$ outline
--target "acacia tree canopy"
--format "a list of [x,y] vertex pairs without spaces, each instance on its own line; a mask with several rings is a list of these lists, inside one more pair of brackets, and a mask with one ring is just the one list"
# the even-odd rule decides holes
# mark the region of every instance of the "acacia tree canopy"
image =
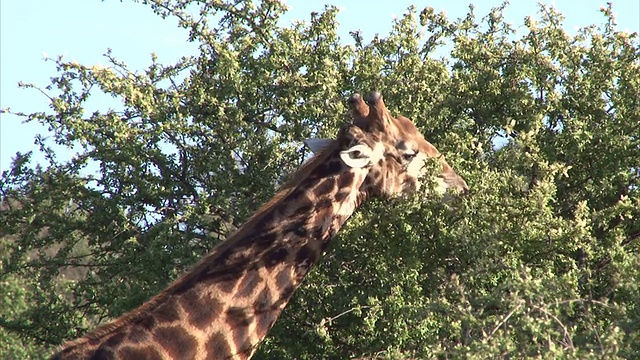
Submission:
[[[611,7],[604,9],[602,23],[570,35],[562,28],[562,15],[542,6],[538,17],[526,19],[519,33],[502,18],[504,5],[479,18],[471,10],[465,18],[452,20],[430,8],[412,9],[394,22],[392,33],[365,43],[358,33],[352,33],[354,45],[347,45],[337,36],[336,7],[312,14],[309,22],[283,27],[277,21],[286,10],[279,1],[245,2],[229,1],[141,1],[159,16],[176,18],[200,51],[173,64],[160,64],[154,58],[144,71],[134,72],[108,52],[108,67],[89,66],[57,58],[57,74],[43,91],[51,98],[50,109],[20,116],[47,125],[56,143],[81,150],[72,160],[62,161],[42,143],[49,163],[41,168],[30,165],[29,154],[18,154],[10,169],[1,174],[0,276],[0,358],[43,358],[57,345],[140,305],[185,271],[260,206],[307,156],[300,140],[313,136],[331,137],[345,121],[345,98],[354,91],[382,90],[389,108],[412,119],[470,184],[471,193],[453,204],[443,204],[434,196],[368,204],[349,221],[287,308],[256,356],[261,359],[374,358],[640,358],[640,189],[640,69],[638,35],[617,31]],[[99,92],[117,99],[121,106],[87,113],[86,100]],[[438,59],[434,53],[451,44],[450,56]]]

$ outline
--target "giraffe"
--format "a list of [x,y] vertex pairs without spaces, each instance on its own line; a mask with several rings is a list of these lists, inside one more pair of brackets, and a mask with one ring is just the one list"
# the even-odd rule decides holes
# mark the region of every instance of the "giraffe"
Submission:
[[371,197],[389,198],[412,193],[419,189],[425,158],[439,158],[442,169],[438,176],[440,187],[467,191],[467,184],[447,163],[434,146],[427,141],[409,119],[401,116],[394,118],[386,108],[379,92],[371,92],[365,102],[360,94],[353,94],[348,100],[353,121],[340,130],[336,140],[318,139],[304,141],[314,154],[281,188],[271,200],[264,205],[242,226],[225,241],[217,246],[190,271],[174,282],[165,290],[135,310],[79,338],[66,343],[51,359],[250,359],[312,265],[318,261],[329,241],[358,206]]

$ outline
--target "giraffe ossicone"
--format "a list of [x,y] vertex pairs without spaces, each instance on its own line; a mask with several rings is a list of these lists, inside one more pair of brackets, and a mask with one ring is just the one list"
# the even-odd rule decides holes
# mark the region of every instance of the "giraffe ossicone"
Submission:
[[416,192],[424,175],[424,163],[427,158],[437,158],[442,168],[438,177],[443,188],[452,188],[464,192],[468,190],[467,184],[449,165],[435,147],[426,140],[410,120],[401,116],[393,117],[386,108],[381,95],[375,91],[367,96],[367,103],[356,93],[348,99],[353,121],[342,128],[334,140],[318,139],[304,141],[314,154],[281,188],[273,198],[263,206],[224,242],[215,247],[189,272],[178,279],[162,292],[131,312],[76,339],[68,342],[54,355],[52,359],[247,359],[252,356],[313,264],[317,262],[330,240],[359,205],[371,197],[385,198]]

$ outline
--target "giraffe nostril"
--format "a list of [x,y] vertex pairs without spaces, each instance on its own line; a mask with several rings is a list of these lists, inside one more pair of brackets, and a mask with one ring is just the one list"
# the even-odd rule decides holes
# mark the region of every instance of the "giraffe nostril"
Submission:
[[437,176],[444,181],[443,185],[447,188],[454,187],[459,193],[459,194],[463,195],[468,194],[469,188],[465,180],[460,176],[453,172],[446,172]]
[[460,193],[460,194],[464,195],[468,193],[469,192],[469,188],[465,180],[460,176],[456,174],[457,175],[453,178],[452,185],[453,185],[457,188]]
[[464,184],[460,189],[460,194],[463,195],[468,195],[469,193],[469,188],[464,180],[462,180]]

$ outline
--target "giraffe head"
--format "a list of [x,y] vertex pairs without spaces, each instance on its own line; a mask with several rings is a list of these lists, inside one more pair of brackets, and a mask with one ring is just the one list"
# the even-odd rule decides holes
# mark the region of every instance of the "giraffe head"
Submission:
[[410,120],[402,116],[393,117],[386,108],[381,95],[377,91],[368,95],[366,104],[359,94],[352,95],[349,100],[353,122],[341,130],[336,140],[315,139],[304,141],[314,153],[330,147],[337,148],[345,165],[354,168],[368,168],[368,174],[363,184],[363,191],[373,196],[387,198],[415,192],[420,188],[422,178],[426,175],[425,160],[433,157],[442,165],[437,177],[437,191],[443,193],[450,188],[463,193],[467,191],[468,187],[464,179],[457,174],[433,145],[427,141]]

